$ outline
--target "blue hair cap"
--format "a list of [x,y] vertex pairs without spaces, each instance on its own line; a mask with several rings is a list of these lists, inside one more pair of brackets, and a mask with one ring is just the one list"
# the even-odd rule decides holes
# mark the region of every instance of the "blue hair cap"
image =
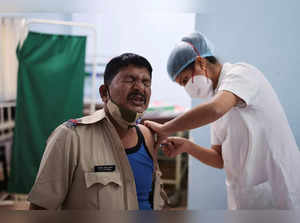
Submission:
[[208,47],[207,40],[203,35],[197,32],[194,32],[182,38],[180,42],[176,44],[170,55],[168,59],[167,66],[167,71],[171,79],[174,81],[181,72],[197,58],[197,56],[200,56],[204,58],[209,56],[213,56],[211,52],[211,49]]

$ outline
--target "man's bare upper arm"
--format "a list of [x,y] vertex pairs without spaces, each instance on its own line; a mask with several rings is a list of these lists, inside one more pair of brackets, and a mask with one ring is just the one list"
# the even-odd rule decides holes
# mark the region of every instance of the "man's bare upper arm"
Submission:
[[154,147],[155,141],[154,143],[154,138],[153,134],[149,128],[143,125],[139,125],[139,127],[141,130],[145,139],[145,141],[146,145],[149,150],[149,151],[152,156],[153,159],[154,156]]

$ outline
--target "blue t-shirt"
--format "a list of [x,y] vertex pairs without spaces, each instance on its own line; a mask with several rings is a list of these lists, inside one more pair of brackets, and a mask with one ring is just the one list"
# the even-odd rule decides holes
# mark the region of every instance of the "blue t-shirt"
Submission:
[[138,137],[138,142],[136,146],[129,148],[125,150],[130,164],[134,175],[136,187],[138,202],[140,210],[152,210],[153,208],[152,188],[153,174],[154,167],[152,157],[148,150],[147,146],[146,146],[144,137],[141,131],[137,125],[136,130]]

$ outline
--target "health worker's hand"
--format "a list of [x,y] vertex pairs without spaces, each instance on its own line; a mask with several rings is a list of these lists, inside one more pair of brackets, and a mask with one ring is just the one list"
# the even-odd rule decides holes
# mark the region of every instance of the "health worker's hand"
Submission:
[[159,123],[147,120],[147,121],[144,122],[145,127],[146,126],[156,135],[155,140],[155,148],[156,148],[160,145],[162,141],[168,137],[168,135],[165,131],[164,133],[163,125],[164,126],[163,124],[159,124]]
[[168,137],[168,138],[162,141],[161,144],[162,149],[166,156],[174,158],[172,157],[174,157],[184,152],[187,152],[190,147],[192,146],[192,142],[185,138],[177,137]]

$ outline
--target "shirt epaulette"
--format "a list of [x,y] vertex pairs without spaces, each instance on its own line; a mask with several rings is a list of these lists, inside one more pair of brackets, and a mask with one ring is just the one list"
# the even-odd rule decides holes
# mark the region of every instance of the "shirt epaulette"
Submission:
[[80,119],[71,119],[69,120],[65,123],[66,127],[71,128],[73,128],[77,126],[81,121]]

